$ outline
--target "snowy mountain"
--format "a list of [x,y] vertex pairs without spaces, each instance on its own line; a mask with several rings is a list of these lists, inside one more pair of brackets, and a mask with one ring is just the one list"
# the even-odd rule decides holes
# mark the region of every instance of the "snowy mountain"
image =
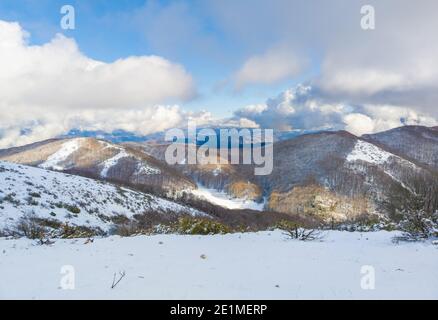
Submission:
[[[60,139],[85,137],[90,138],[94,138],[109,141],[113,143],[128,143],[132,142],[139,143],[156,143],[161,144],[166,143],[165,138],[166,131],[162,131],[146,135],[142,135],[123,130],[115,130],[111,132],[107,132],[100,130],[90,131],[92,130],[83,130],[73,129],[66,134],[59,137]],[[304,134],[315,133],[321,131],[309,130],[304,130],[296,129],[298,130],[280,131],[274,131],[274,141],[280,141],[294,138]],[[198,132],[204,129],[214,129],[218,134],[220,129],[243,129],[239,127],[223,126],[219,128],[210,126],[202,127],[197,128]],[[179,128],[183,130],[187,136],[187,128]],[[247,129],[251,131],[252,127]]]
[[[360,138],[345,131],[310,133],[274,143],[274,164],[272,174],[265,176],[254,176],[254,165],[208,164],[179,164],[171,167],[164,162],[164,155],[168,144],[152,142],[146,143],[132,142],[117,144],[91,138],[56,139],[16,148],[0,151],[0,159],[121,183],[141,191],[159,191],[163,189],[179,194],[191,190],[191,195],[229,209],[243,209],[268,210],[289,214],[315,215],[326,219],[349,220],[367,214],[377,214],[397,219],[399,212],[409,206],[413,199],[420,199],[427,210],[438,210],[438,172],[434,164],[438,153],[437,128],[413,127],[404,127],[379,134]],[[406,137],[407,144],[401,137]]]
[[[177,165],[175,168],[206,188],[225,192],[230,195],[259,201],[265,197],[268,209],[288,213],[298,213],[315,214],[342,219],[347,219],[368,213],[382,214],[396,218],[397,213],[410,203],[413,197],[421,197],[428,209],[438,209],[438,174],[436,170],[400,153],[395,152],[383,145],[363,139],[344,131],[313,133],[274,143],[274,168],[272,174],[265,176],[255,176],[253,165]],[[142,144],[130,143],[131,147],[138,148],[159,159],[163,159],[167,145],[152,143]],[[437,155],[438,151],[432,148],[431,154]],[[434,148],[438,147],[438,142],[434,142]]]
[[118,145],[92,138],[75,138],[71,139],[60,139],[50,140],[27,146],[0,151],[0,160],[35,166],[46,169],[54,170],[122,183],[140,190],[161,189],[173,192],[195,188],[194,182],[173,168],[141,151],[125,146]]
[[426,202],[430,209],[438,209],[438,200],[436,194],[438,187],[438,175],[434,170],[420,166],[409,160],[392,153],[382,147],[363,140],[347,132],[326,132],[302,136],[295,139],[281,142],[274,145],[274,169],[271,175],[260,178],[260,184],[265,186],[265,190],[270,196],[270,207],[277,210],[290,212],[294,210],[324,213],[335,213],[341,216],[352,216],[375,212],[395,217],[398,211],[407,206],[414,197],[420,197]]
[[364,135],[364,139],[373,143],[379,144],[390,150],[394,153],[406,158],[408,158],[421,164],[430,166],[438,170],[438,127],[410,126],[404,126],[387,131],[369,135]]
[[83,177],[22,165],[0,161],[0,230],[13,226],[23,217],[29,217],[55,220],[63,223],[67,222],[73,225],[97,228],[103,231],[108,231],[112,224],[112,219],[121,216],[131,217],[137,214],[141,215],[151,213],[156,213],[164,215],[171,214],[187,214],[197,216],[206,216],[202,212],[155,196],[107,183]]

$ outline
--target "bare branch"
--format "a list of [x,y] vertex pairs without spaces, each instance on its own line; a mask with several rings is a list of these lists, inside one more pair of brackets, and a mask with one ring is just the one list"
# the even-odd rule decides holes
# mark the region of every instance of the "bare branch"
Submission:
[[114,289],[121,280],[126,276],[126,272],[125,271],[121,271],[120,273],[119,271],[119,276],[117,280],[116,279],[117,275],[118,274],[114,273],[112,285],[111,284],[111,289]]

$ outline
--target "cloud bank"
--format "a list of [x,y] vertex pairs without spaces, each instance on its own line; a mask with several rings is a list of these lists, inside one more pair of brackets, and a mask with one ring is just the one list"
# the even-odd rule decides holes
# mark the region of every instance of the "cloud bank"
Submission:
[[248,119],[263,128],[271,128],[284,131],[293,130],[346,130],[357,135],[382,131],[405,125],[418,125],[433,126],[438,124],[436,120],[429,115],[417,112],[413,108],[390,105],[352,105],[345,103],[335,103],[328,101],[310,86],[299,85],[286,91],[275,98],[267,100],[265,104],[251,105],[247,106],[235,112],[235,117]]
[[191,76],[182,66],[156,56],[129,57],[109,63],[94,60],[82,54],[74,40],[58,35],[49,42],[42,45],[28,45],[29,34],[17,23],[0,21],[0,147],[24,144],[63,133],[74,127],[99,128],[109,130],[123,128],[136,132],[147,133],[173,126],[187,117],[192,115],[177,107],[161,105],[178,101],[186,101],[194,97],[196,93],[194,82]]
[[[347,101],[352,104],[362,104],[405,106],[438,117],[438,43],[436,39],[438,2],[434,0],[413,1],[407,0],[368,1],[358,0],[315,0],[311,1],[289,0],[277,0],[274,5],[270,0],[249,0],[233,1],[211,0],[205,4],[217,26],[235,45],[237,52],[249,52],[241,67],[236,69],[237,75],[243,74],[241,83],[249,85],[251,79],[261,80],[267,83],[271,79],[269,70],[254,67],[264,65],[261,61],[253,62],[251,52],[256,52],[261,48],[271,48],[270,55],[275,56],[276,44],[281,43],[293,52],[300,52],[309,58],[314,73],[306,79],[319,94],[332,102]],[[364,4],[375,6],[376,30],[363,30],[360,25],[361,17],[361,8]],[[249,70],[264,70],[251,77],[251,72],[245,72],[247,64]]]
[[[304,81],[306,85],[293,88],[266,102],[241,108],[230,121],[234,124],[290,130],[345,129],[357,134],[376,132],[405,124],[437,125],[438,114],[438,43],[436,39],[438,4],[436,0],[411,1],[315,0],[311,1],[289,0],[251,0],[229,1],[217,0],[193,2],[184,0],[167,4],[148,1],[140,11],[126,13],[125,19],[108,19],[123,22],[123,26],[134,32],[143,31],[146,41],[154,50],[178,60],[194,60],[206,70],[225,69],[219,80],[233,80],[235,90],[242,90],[252,85],[269,85],[296,77],[292,83]],[[109,63],[94,60],[81,53],[74,40],[59,36],[44,45],[32,46],[28,44],[28,35],[17,23],[0,22],[0,147],[26,143],[56,135],[75,127],[86,129],[123,129],[144,134],[182,124],[190,117],[209,122],[212,117],[208,112],[193,114],[173,105],[191,99],[196,93],[193,79],[182,66],[156,56],[130,57]],[[366,3],[376,8],[376,30],[362,31],[360,9]],[[309,69],[301,56],[307,56]]]

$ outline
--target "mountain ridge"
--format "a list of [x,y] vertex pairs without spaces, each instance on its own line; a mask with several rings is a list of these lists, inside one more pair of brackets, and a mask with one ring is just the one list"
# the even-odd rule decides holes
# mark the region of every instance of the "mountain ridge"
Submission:
[[[418,126],[407,126],[372,135],[357,136],[346,131],[323,131],[305,134],[289,139],[275,142],[273,146],[273,172],[266,176],[254,176],[254,165],[209,164],[205,165],[196,164],[192,165],[180,164],[169,167],[164,160],[164,154],[168,144],[130,142],[119,144],[88,138],[52,140],[10,150],[0,151],[0,159],[54,169],[58,166],[62,171],[125,184],[141,191],[150,190],[172,189],[173,194],[177,196],[180,192],[193,190],[200,186],[227,192],[233,197],[265,202],[265,209],[291,214],[304,212],[334,216],[345,219],[365,214],[383,214],[394,218],[415,198],[421,198],[429,210],[438,209],[438,172],[433,165],[425,163],[414,153],[417,147],[424,153],[425,146],[433,145],[431,157],[438,156],[438,134],[435,129]],[[403,139],[398,141],[392,138],[393,132],[420,139],[421,143],[404,144]],[[85,146],[66,145],[78,139],[85,139]],[[149,177],[170,175],[167,186],[162,180]],[[33,149],[45,154],[43,158],[31,153]],[[137,177],[140,164],[142,172],[143,181]],[[72,158],[62,154],[70,152],[78,155]],[[34,159],[25,159],[29,152]],[[405,151],[407,147],[414,157]],[[393,145],[384,142],[389,140]]]

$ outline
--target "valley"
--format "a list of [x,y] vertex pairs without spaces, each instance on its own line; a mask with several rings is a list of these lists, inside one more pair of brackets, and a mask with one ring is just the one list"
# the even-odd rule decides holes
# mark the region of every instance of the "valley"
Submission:
[[[427,210],[438,210],[438,171],[434,165],[410,156],[415,151],[408,151],[396,145],[388,146],[376,141],[384,140],[385,134],[393,135],[394,130],[373,135],[368,135],[361,138],[344,131],[310,133],[276,142],[273,146],[273,172],[269,175],[255,177],[252,164],[166,164],[164,156],[168,144],[163,141],[127,142],[116,144],[102,140],[82,137],[50,140],[12,149],[0,150],[0,160],[89,178],[99,181],[106,181],[142,193],[151,194],[184,204],[187,198],[205,201],[228,210],[278,211],[293,218],[302,215],[327,221],[351,221],[368,215],[397,221],[399,213],[415,198],[419,198]],[[424,145],[438,144],[438,132],[433,128],[407,126],[397,129],[398,134],[417,135],[422,132],[420,143],[409,145],[413,149],[418,148],[421,153]]]

